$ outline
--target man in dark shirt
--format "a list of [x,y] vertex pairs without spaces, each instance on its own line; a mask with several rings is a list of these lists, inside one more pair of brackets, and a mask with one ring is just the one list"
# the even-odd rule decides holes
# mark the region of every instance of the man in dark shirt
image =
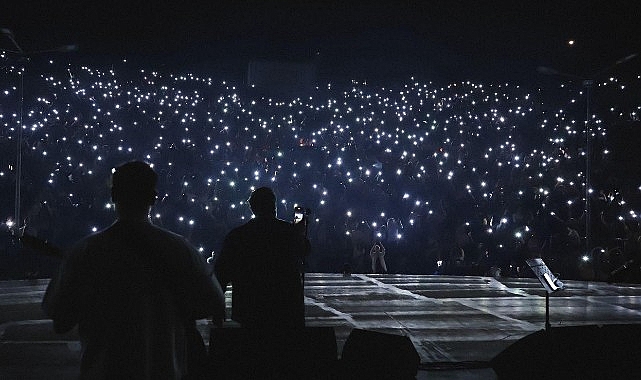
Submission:
[[255,217],[245,224],[232,230],[225,238],[222,249],[214,264],[214,271],[223,289],[231,282],[233,288],[232,297],[232,319],[243,327],[258,328],[304,328],[304,310],[303,287],[301,275],[303,258],[309,252],[310,246],[305,234],[304,221],[298,225],[276,218],[276,198],[271,188],[261,187],[254,191],[249,200],[250,207]]
[[218,282],[208,274],[202,258],[184,238],[151,224],[148,215],[151,207],[155,201],[157,176],[151,167],[143,162],[135,161],[124,164],[115,170],[112,180],[112,196],[118,216],[117,221],[107,229],[82,239],[64,260],[59,276],[51,281],[43,301],[43,309],[53,320],[55,332],[65,333],[78,324],[82,346],[81,379],[177,379],[196,378],[203,370],[206,351],[195,324],[196,319],[211,317],[216,324],[220,324],[224,315],[224,296]]

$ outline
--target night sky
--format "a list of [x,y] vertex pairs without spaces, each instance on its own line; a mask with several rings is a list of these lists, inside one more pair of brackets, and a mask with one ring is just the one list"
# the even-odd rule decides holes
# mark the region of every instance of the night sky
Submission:
[[[78,44],[79,50],[76,54],[95,57],[110,56],[137,56],[162,64],[185,67],[230,65],[245,70],[248,61],[262,59],[280,61],[316,61],[324,73],[352,76],[414,75],[455,80],[474,79],[527,78],[536,74],[536,66],[552,67],[563,72],[588,77],[622,58],[641,50],[641,35],[638,24],[641,7],[637,1],[336,1],[211,1],[207,2],[151,1],[25,1],[4,4],[0,16],[0,26],[11,29],[24,50],[48,49],[63,44]],[[0,48],[11,48],[4,37]]]

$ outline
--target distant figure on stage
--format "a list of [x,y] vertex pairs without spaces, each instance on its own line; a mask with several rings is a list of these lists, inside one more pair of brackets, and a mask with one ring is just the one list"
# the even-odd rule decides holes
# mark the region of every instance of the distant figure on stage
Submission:
[[78,324],[82,346],[81,379],[195,379],[205,373],[206,348],[195,324],[196,319],[212,317],[215,324],[221,324],[224,316],[224,296],[218,282],[208,274],[202,258],[183,237],[151,224],[148,214],[156,198],[157,175],[148,164],[135,160],[118,167],[113,172],[111,194],[118,216],[115,223],[106,229],[81,240],[64,260],[59,275],[50,282],[43,300],[43,310],[52,318],[56,333],[65,333]]
[[381,242],[377,240],[374,244],[370,250],[371,265],[372,273],[378,273],[378,263],[380,263],[380,267],[383,273],[387,273],[388,270],[386,264],[384,257],[385,255],[385,248]]
[[295,224],[276,218],[276,196],[269,187],[262,187],[254,190],[249,199],[249,205],[255,217],[247,223],[232,230],[225,238],[222,249],[214,264],[214,271],[223,289],[232,283],[232,319],[243,327],[258,328],[304,328],[304,310],[303,287],[301,275],[303,257],[309,253],[310,245],[306,237],[303,223]]

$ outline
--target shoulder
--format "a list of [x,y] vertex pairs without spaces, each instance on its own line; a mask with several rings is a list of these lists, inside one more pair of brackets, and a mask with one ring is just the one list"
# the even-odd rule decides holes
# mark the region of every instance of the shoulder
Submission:
[[185,237],[181,235],[163,228],[150,224],[148,224],[146,233],[149,233],[146,237],[149,241],[154,242],[154,245],[161,251],[167,252],[167,254],[175,255],[180,252],[183,253],[178,256],[186,255],[190,256],[196,254],[196,250],[191,243],[189,243]]
[[275,218],[264,218],[260,219],[256,219],[252,221],[256,227],[254,228],[263,231],[268,231],[269,233],[281,235],[287,235],[293,233],[294,231],[292,223],[281,219]]
[[78,256],[90,251],[96,247],[100,247],[104,246],[105,242],[112,240],[113,230],[112,232],[113,225],[108,228],[99,232],[89,235],[76,242],[71,248],[70,256]]
[[[124,223],[120,224],[116,223],[109,229],[104,232],[109,235],[106,240],[112,240],[117,244],[133,245],[139,247],[141,243],[149,245],[155,249],[168,252],[193,251],[193,246],[183,236],[163,228],[150,223]],[[104,242],[108,245],[108,241]]]
[[274,223],[278,224],[279,226],[288,227],[292,227],[292,223],[284,220],[283,219],[275,218],[274,221]]
[[255,224],[253,220],[251,221],[246,223],[242,225],[236,227],[229,231],[226,236],[226,239],[232,239],[239,238],[249,233],[255,228]]
[[276,229],[282,231],[288,231],[292,230],[293,225],[289,222],[278,218],[272,218],[265,221],[265,224],[269,224],[270,228]]
[[181,235],[171,231],[155,225],[149,223],[148,228],[150,233],[156,235],[164,240],[173,242],[177,244],[187,244],[187,240]]

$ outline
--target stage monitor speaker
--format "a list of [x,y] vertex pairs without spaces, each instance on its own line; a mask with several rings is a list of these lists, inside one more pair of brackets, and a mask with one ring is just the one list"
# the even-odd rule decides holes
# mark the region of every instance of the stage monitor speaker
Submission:
[[339,366],[340,370],[340,377],[344,379],[366,378],[373,379],[416,379],[420,358],[414,346],[408,337],[358,329],[353,329],[344,345]]
[[212,328],[210,335],[209,358],[211,379],[329,379],[334,377],[337,363],[337,347],[335,333],[333,327],[307,327],[303,329],[287,329],[261,330],[238,328]]
[[516,342],[492,359],[491,364],[499,379],[639,379],[641,375],[641,324],[602,325],[594,325],[551,328],[530,334]]

